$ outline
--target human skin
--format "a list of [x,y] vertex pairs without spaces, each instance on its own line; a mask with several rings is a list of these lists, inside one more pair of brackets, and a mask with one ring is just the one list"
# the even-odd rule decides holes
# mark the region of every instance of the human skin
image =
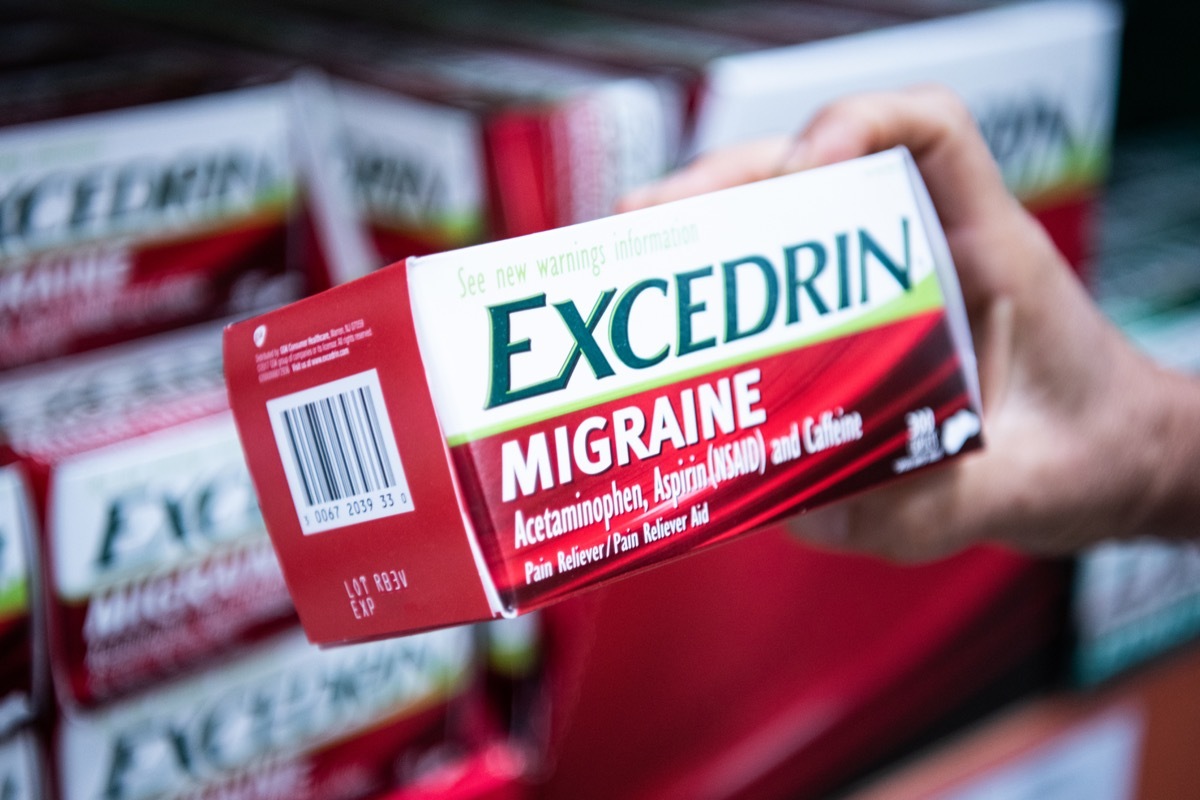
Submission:
[[825,107],[798,136],[760,140],[703,156],[684,169],[623,199],[619,211],[633,209],[839,161],[902,145],[912,153],[936,207],[957,268],[980,369],[985,447],[979,451],[797,518],[789,523],[798,535],[822,546],[868,552],[898,560],[929,560],[978,542],[997,542],[1036,554],[1067,554],[1102,540],[1147,535],[1169,538],[1200,537],[1200,380],[1161,369],[1137,351],[1098,309],[1039,224],[1009,192],[971,116],[957,96],[940,86],[922,86],[894,92],[853,95]]

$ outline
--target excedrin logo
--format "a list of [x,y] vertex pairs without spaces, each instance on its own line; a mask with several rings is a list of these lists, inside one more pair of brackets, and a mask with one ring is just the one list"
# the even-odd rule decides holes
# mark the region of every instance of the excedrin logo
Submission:
[[179,553],[203,552],[222,542],[230,541],[261,525],[260,513],[245,465],[241,462],[225,466],[180,489],[164,484],[143,482],[119,492],[109,500],[103,514],[103,524],[92,563],[99,574],[139,566],[174,562]]
[[210,692],[191,695],[182,707],[162,709],[161,704],[140,706],[149,713],[133,717],[116,727],[103,757],[104,769],[95,797],[105,800],[137,800],[166,796],[221,779],[276,753],[304,753],[318,744],[357,729],[435,693],[463,669],[467,656],[467,640],[462,630],[412,637],[280,663],[280,667],[249,682],[230,684]]
[[1051,98],[1039,93],[1027,97],[998,100],[983,105],[976,113],[980,130],[1004,175],[1011,185],[1020,190],[1060,180],[1066,163],[1082,144],[1081,137],[1073,130],[1061,105]]
[[[898,220],[903,252],[896,255],[885,250],[877,237],[865,229],[838,233],[828,242],[808,241],[785,246],[777,258],[754,254],[672,275],[645,279],[623,289],[612,288],[602,291],[584,312],[571,300],[550,304],[545,293],[487,307],[491,331],[490,380],[485,408],[489,409],[565,389],[582,360],[598,380],[616,375],[616,362],[633,371],[651,368],[671,357],[683,357],[763,333],[781,320],[784,325],[800,324],[809,313],[821,317],[870,304],[877,283],[885,280],[906,292],[911,289],[910,226],[907,217]],[[513,339],[513,319],[519,315],[556,314],[572,343],[566,359],[542,380],[520,386],[513,385],[512,360],[535,350],[531,339]],[[629,324],[635,307],[643,298],[657,295],[671,300],[676,332],[672,341],[640,342]],[[750,314],[739,299],[740,273],[759,276],[764,287],[762,305]],[[696,298],[698,286],[719,281],[721,302],[715,309]],[[697,319],[717,316],[721,335],[697,338]],[[816,284],[829,269],[835,277],[832,288]]]
[[356,193],[373,216],[384,219],[399,219],[418,224],[433,224],[445,211],[448,203],[446,181],[429,163],[361,141],[350,141],[346,146]]
[[0,187],[0,256],[19,256],[46,249],[142,230],[158,225],[175,226],[194,223],[218,215],[252,208],[266,192],[276,190],[285,178],[279,165],[264,154],[236,149],[183,154],[170,161],[143,159],[72,172],[59,171],[21,177]]

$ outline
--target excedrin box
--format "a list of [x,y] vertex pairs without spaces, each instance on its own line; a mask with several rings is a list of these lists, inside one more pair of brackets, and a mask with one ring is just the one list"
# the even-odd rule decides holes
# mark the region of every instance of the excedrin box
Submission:
[[482,133],[474,113],[443,103],[436,103],[349,81],[336,81],[331,85],[340,125],[337,157],[358,218],[364,222],[380,266],[410,256],[479,243],[488,237],[487,175]]
[[[818,41],[724,57],[710,63],[691,145],[693,155],[765,135],[792,133],[800,129],[821,106],[850,92],[895,88],[930,81],[946,84],[960,94],[976,118],[1009,187],[1038,217],[1076,268],[1085,266],[1091,243],[1091,215],[1107,169],[1114,118],[1122,15],[1118,5],[1107,0],[1035,0],[980,8],[972,11]],[[947,3],[935,2],[926,11],[949,11]]]
[[37,584],[34,579],[37,567],[32,546],[33,523],[29,490],[25,477],[16,463],[6,463],[6,454],[0,446],[0,735],[32,717],[42,698],[42,642],[38,625],[34,621],[36,610]]
[[297,294],[309,268],[299,245],[299,181],[292,142],[291,88],[285,83],[0,129],[0,340],[0,370],[185,324],[265,307]]
[[592,585],[714,543],[980,445],[979,404],[971,346],[948,250],[909,155],[898,149],[856,161],[567,228],[407,261],[335,290],[226,329],[226,370],[234,413],[275,546],[306,631],[318,643],[340,642],[528,611]]
[[93,705],[141,690],[154,682],[222,658],[272,632],[296,625],[295,615],[261,517],[227,405],[221,372],[220,327],[211,325],[12,372],[0,381],[0,420],[29,475],[41,521],[40,535],[51,668],[61,702]]
[[124,700],[102,709],[62,715],[55,734],[54,767],[61,800],[172,800],[234,797],[244,800],[353,800],[372,797],[402,781],[401,760],[454,744],[456,735],[450,709],[469,687],[474,671],[472,630],[459,628],[327,651],[314,649],[298,631],[271,640],[215,669],[159,686],[140,697]]

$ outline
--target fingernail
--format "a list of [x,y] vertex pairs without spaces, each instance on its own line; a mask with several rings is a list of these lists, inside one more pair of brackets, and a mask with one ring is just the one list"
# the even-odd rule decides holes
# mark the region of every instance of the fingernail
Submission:
[[796,519],[791,526],[806,540],[816,545],[834,548],[841,548],[846,546],[849,530],[849,515],[846,506],[840,503],[810,511]]

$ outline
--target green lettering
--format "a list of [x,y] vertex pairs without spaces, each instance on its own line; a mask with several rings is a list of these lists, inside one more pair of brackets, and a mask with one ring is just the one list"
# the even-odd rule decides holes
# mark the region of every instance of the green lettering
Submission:
[[488,307],[491,336],[491,377],[486,408],[491,408],[545,392],[553,390],[552,380],[513,392],[511,384],[511,359],[513,355],[531,351],[531,343],[528,338],[511,342],[511,316],[518,312],[544,307],[546,303],[546,294],[537,295]]
[[608,289],[601,294],[586,321],[581,317],[573,302],[567,301],[554,305],[575,340],[561,373],[564,378],[562,385],[565,386],[581,355],[585,356],[597,380],[616,374],[594,339],[594,331],[599,321],[615,294],[616,289]]
[[[758,334],[767,329],[774,318],[778,303],[778,280],[773,265],[763,256],[748,256],[737,260],[726,262],[722,265],[725,285],[726,318],[725,323],[725,341],[728,342]],[[745,331],[739,330],[738,306],[737,269],[741,265],[756,265],[763,277],[766,295],[763,310],[757,322]]]
[[669,353],[669,345],[665,344],[658,352],[647,358],[640,357],[633,351],[629,335],[629,319],[634,301],[644,291],[651,288],[656,289],[666,297],[669,287],[666,280],[656,278],[641,281],[628,288],[617,301],[610,323],[610,338],[614,351],[623,364],[634,369],[643,369],[656,365],[665,359]]
[[866,304],[869,300],[867,270],[867,262],[868,254],[873,256],[907,293],[911,288],[910,265],[911,264],[910,249],[909,224],[907,218],[901,218],[901,226],[903,242],[903,264],[898,263],[864,230],[859,230],[861,302]]
[[[803,289],[818,314],[823,316],[829,312],[828,306],[812,284],[825,268],[827,258],[825,248],[816,241],[798,244],[785,248],[787,287],[787,324],[793,324],[801,320],[799,291]],[[807,277],[801,278],[799,272],[799,259],[797,255],[800,250],[810,250],[813,255],[813,267]]]
[[704,301],[694,303],[691,298],[691,284],[693,280],[711,275],[713,271],[711,265],[695,270],[675,275],[676,283],[678,314],[678,338],[677,355],[681,356],[716,346],[716,338],[712,337],[699,341],[693,341],[692,316],[705,310],[707,305]]

